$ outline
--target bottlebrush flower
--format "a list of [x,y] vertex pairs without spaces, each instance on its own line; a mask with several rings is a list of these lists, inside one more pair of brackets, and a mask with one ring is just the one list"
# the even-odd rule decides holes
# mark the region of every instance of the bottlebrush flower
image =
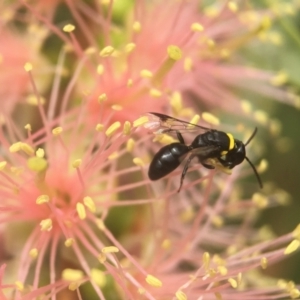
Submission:
[[[113,106],[120,111],[114,115],[120,119],[133,121],[137,116],[149,111],[164,111],[172,94],[179,91],[184,96],[186,105],[199,105],[205,109],[218,108],[235,113],[245,113],[236,91],[241,89],[265,95],[278,100],[295,104],[296,99],[272,85],[285,84],[282,76],[275,76],[271,73],[241,64],[241,56],[237,50],[263,35],[267,37],[273,16],[267,11],[263,13],[231,1],[222,3],[217,1],[210,6],[194,1],[141,1],[137,3],[105,1],[101,5],[96,2],[89,4],[84,2],[64,1],[74,18],[73,23],[64,26],[53,24],[43,17],[31,6],[27,5],[29,15],[34,15],[63,40],[66,45],[79,59],[79,64],[84,65],[84,71],[77,84],[80,91],[85,91],[89,97],[90,119],[95,120],[99,112],[98,99],[105,100],[103,114]],[[180,113],[173,108],[173,114]],[[63,35],[62,28],[68,35]]]

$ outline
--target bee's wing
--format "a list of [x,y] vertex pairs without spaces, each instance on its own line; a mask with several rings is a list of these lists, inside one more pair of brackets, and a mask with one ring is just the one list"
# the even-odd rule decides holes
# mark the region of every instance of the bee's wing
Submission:
[[154,120],[149,121],[154,125],[152,126],[148,126],[155,129],[157,134],[158,133],[169,133],[173,134],[179,131],[180,132],[182,133],[187,132],[200,132],[198,131],[206,132],[212,130],[212,129],[202,126],[195,124],[190,123],[170,116],[159,113],[153,112],[149,112],[150,115],[155,116]]
[[208,145],[206,146],[198,147],[191,150],[191,152],[193,156],[197,156],[199,159],[200,160],[204,160],[210,158],[212,158],[212,153],[215,153],[219,151],[219,147],[215,145]]

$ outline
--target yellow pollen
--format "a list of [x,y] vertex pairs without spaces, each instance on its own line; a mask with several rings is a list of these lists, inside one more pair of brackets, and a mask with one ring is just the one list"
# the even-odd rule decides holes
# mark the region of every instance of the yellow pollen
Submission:
[[172,108],[173,111],[177,114],[179,114],[181,110],[182,112],[183,107],[182,102],[182,98],[180,93],[176,91],[177,92],[174,92],[171,96],[170,100],[170,104]]
[[119,153],[116,151],[112,153],[108,156],[109,161],[110,160],[113,160],[119,157]]
[[170,239],[164,239],[161,245],[162,248],[167,250],[170,249],[171,245],[172,244]]
[[257,167],[257,169],[256,167],[258,173],[262,173],[266,171],[268,168],[268,161],[266,159],[262,159],[260,162],[260,163]]
[[36,258],[38,256],[38,252],[37,248],[34,248],[29,251],[29,254],[32,258]]
[[202,261],[204,265],[205,270],[207,271],[209,269],[210,261],[210,254],[208,252],[204,252],[202,257]]
[[261,110],[256,110],[254,113],[254,117],[260,124],[265,125],[266,125],[269,119],[268,115],[265,111]]
[[216,216],[218,215],[214,216],[212,220],[212,224],[217,228],[221,228],[224,224],[224,219],[220,216]]
[[218,266],[217,268],[219,273],[223,276],[226,276],[228,272],[228,269],[224,266]]
[[71,247],[73,244],[75,240],[72,238],[68,238],[64,243],[65,246],[67,247]]
[[126,53],[130,53],[135,49],[136,45],[135,43],[129,43],[125,45],[125,49]]
[[200,23],[193,23],[191,26],[191,30],[194,32],[201,32],[205,29],[204,28]]
[[289,290],[289,293],[292,299],[298,299],[300,296],[300,291],[296,288],[292,288],[294,289]]
[[282,127],[282,125],[280,121],[276,119],[272,119],[270,122],[269,126],[270,131],[273,136],[277,136],[281,133]]
[[29,105],[36,106],[40,104],[43,105],[47,102],[46,101],[44,97],[38,97],[35,95],[30,95],[26,97],[26,101]]
[[146,280],[147,283],[151,286],[156,287],[160,287],[162,286],[162,282],[157,278],[152,275],[148,274],[145,280]]
[[100,51],[99,55],[102,57],[107,57],[112,55],[115,50],[112,46],[107,46],[105,47]]
[[51,231],[52,227],[52,220],[50,218],[46,218],[48,219],[45,219],[40,222],[41,230],[42,231]]
[[274,86],[281,86],[285,84],[285,82],[286,84],[289,78],[289,76],[285,71],[281,71],[271,79],[271,84]]
[[85,54],[90,55],[95,54],[97,51],[95,47],[89,47],[85,49],[84,52]]
[[78,281],[84,278],[84,273],[80,270],[73,269],[67,268],[65,269],[64,269],[62,273],[62,277],[64,280],[72,282],[73,281]]
[[151,71],[144,69],[142,71],[141,69],[140,76],[143,78],[151,78],[153,77],[153,73]]
[[97,124],[95,129],[97,130],[95,131],[102,132],[104,129],[104,125],[102,124]]
[[205,112],[203,113],[202,114],[202,118],[207,122],[213,125],[219,125],[220,123],[219,119],[217,117],[210,113],[206,112]]
[[252,106],[250,102],[246,100],[242,100],[241,103],[241,107],[244,112],[248,114],[252,112]]
[[187,300],[188,299],[187,296],[183,291],[180,290],[176,292],[175,295],[177,300]]
[[298,240],[293,240],[286,248],[284,252],[285,255],[288,255],[296,251],[296,249],[297,251],[300,245],[300,241]]
[[115,104],[111,106],[112,109],[116,111],[120,111],[124,108],[122,106],[118,104]]
[[16,281],[15,284],[17,290],[19,291],[23,291],[24,289],[24,284],[20,281]]
[[0,171],[3,171],[7,164],[7,162],[5,161],[1,161],[0,164]]
[[162,96],[162,92],[160,90],[153,88],[149,91],[150,96],[157,98],[161,97]]
[[46,170],[48,166],[48,165],[47,161],[43,158],[37,157],[30,157],[27,161],[27,165],[29,169],[36,172],[40,172]]
[[145,165],[145,164],[141,158],[136,157],[134,158],[133,159],[133,163],[138,166],[142,166],[141,167]]
[[106,229],[104,228],[106,228],[104,223],[103,220],[99,219],[97,219],[96,221],[97,227],[102,231]]
[[113,123],[106,131],[105,133],[107,137],[111,137],[121,126],[121,124],[118,120],[117,122]]
[[199,123],[200,117],[197,113],[196,115],[194,115],[190,122],[191,124],[188,125],[188,128],[192,128],[196,127],[193,125],[197,125],[198,121]]
[[238,8],[237,3],[236,3],[233,1],[229,1],[228,4],[228,8],[233,12],[237,12]]
[[84,205],[82,203],[78,202],[76,205],[76,210],[80,219],[83,220],[86,218],[86,211]]
[[119,251],[119,249],[117,247],[113,246],[106,246],[108,247],[103,247],[101,251],[101,252],[105,254],[108,253],[118,253]]
[[123,127],[123,134],[125,135],[129,135],[131,131],[131,123],[129,121],[125,121]]
[[105,254],[104,253],[100,253],[97,258],[100,263],[104,264],[107,258]]
[[293,237],[297,239],[300,239],[300,224],[296,225],[298,226],[293,230]]
[[262,194],[260,193],[254,193],[252,197],[252,201],[257,207],[262,209],[267,207],[268,203],[268,198]]
[[21,142],[17,142],[13,144],[9,147],[9,151],[12,153],[15,153],[21,150]]
[[45,154],[45,153],[44,149],[40,148],[38,148],[35,154],[36,154],[36,157],[40,158],[44,158]]
[[133,84],[133,80],[132,79],[128,79],[127,83],[127,87],[131,87]]
[[106,93],[101,93],[103,94],[99,95],[98,99],[98,103],[100,104],[105,101],[107,100],[107,96]]
[[31,146],[26,143],[21,143],[20,145],[20,149],[28,155],[30,155],[28,156],[34,155],[34,150]]
[[107,283],[107,279],[105,273],[103,271],[93,268],[90,275],[92,280],[99,286],[101,287],[105,287]]
[[47,203],[51,200],[50,199],[48,195],[40,195],[36,200],[36,204],[40,205],[41,204]]
[[133,126],[134,128],[139,127],[149,122],[149,117],[147,116],[143,116],[139,118],[133,122]]
[[71,282],[68,287],[69,290],[71,291],[75,291],[80,287],[80,283],[78,282]]
[[68,24],[63,27],[63,31],[69,33],[75,30],[75,26],[72,24]]
[[229,278],[228,281],[230,284],[232,288],[236,289],[238,285],[236,280],[232,278]]
[[[126,149],[128,152],[132,152],[135,145],[135,141],[131,138],[129,139],[128,140],[126,144]],[[1,166],[1,162],[0,164]],[[1,167],[0,169],[1,171]]]
[[75,168],[79,168],[82,162],[82,160],[81,159],[77,159],[72,162],[72,167]]
[[32,71],[33,67],[31,63],[27,62],[26,64],[25,62],[24,68],[26,72],[28,72]]
[[83,202],[85,206],[89,209],[90,212],[95,213],[96,211],[96,207],[95,203],[91,197],[87,196],[83,198]]
[[54,136],[58,136],[63,132],[63,128],[61,127],[57,127],[52,129],[52,133]]
[[182,56],[182,52],[180,48],[179,47],[174,45],[170,45],[169,47],[168,45],[167,52],[169,56],[172,60],[176,61],[180,60]]
[[266,257],[262,257],[264,258],[261,258],[260,264],[262,269],[266,269],[268,265],[268,259]]
[[104,72],[104,66],[101,64],[100,63],[97,67],[97,74],[102,75]]
[[30,132],[32,131],[32,128],[30,124],[27,124],[23,127]]
[[191,71],[193,67],[193,62],[192,58],[188,57],[187,56],[184,60],[184,70],[187,72]]
[[137,21],[134,22],[132,27],[135,32],[140,32],[141,30],[141,23]]

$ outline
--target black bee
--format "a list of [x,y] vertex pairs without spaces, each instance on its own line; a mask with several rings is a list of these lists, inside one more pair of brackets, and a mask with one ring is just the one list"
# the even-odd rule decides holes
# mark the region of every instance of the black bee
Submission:
[[[182,173],[178,193],[182,186],[182,184],[192,158],[197,157],[199,162],[207,169],[214,169],[215,166],[210,159],[218,161],[224,168],[231,169],[243,162],[245,158],[252,168],[255,174],[261,188],[263,187],[262,182],[256,169],[246,155],[246,146],[253,138],[257,131],[256,127],[254,131],[246,143],[234,138],[231,134],[187,122],[162,114],[154,112],[149,113],[157,117],[158,117],[160,123],[158,133],[172,133],[176,135],[179,142],[172,143],[161,148],[155,155],[149,167],[148,175],[151,180],[157,180],[165,176],[175,170],[188,155]],[[204,133],[197,135],[190,145],[186,145],[183,137],[181,133],[183,128],[189,131],[195,130],[195,126],[197,130],[201,129]]]

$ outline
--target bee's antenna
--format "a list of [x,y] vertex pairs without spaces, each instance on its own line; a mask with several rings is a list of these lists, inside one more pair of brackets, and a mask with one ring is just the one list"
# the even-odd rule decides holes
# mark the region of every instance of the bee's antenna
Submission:
[[251,140],[253,139],[257,132],[257,128],[256,126],[252,134],[245,144],[244,143],[245,146],[250,143]]
[[248,162],[252,168],[255,174],[259,184],[260,188],[263,188],[263,185],[260,177],[255,167],[252,163],[248,158],[248,157],[245,156],[245,158]]
[[[255,167],[249,159],[249,158],[245,156],[245,158],[248,162],[252,168],[255,174],[259,184],[260,188],[263,188],[263,185],[260,177]],[[251,140],[253,139],[257,132],[257,128],[256,126],[252,134],[245,144],[245,146],[250,143]]]

